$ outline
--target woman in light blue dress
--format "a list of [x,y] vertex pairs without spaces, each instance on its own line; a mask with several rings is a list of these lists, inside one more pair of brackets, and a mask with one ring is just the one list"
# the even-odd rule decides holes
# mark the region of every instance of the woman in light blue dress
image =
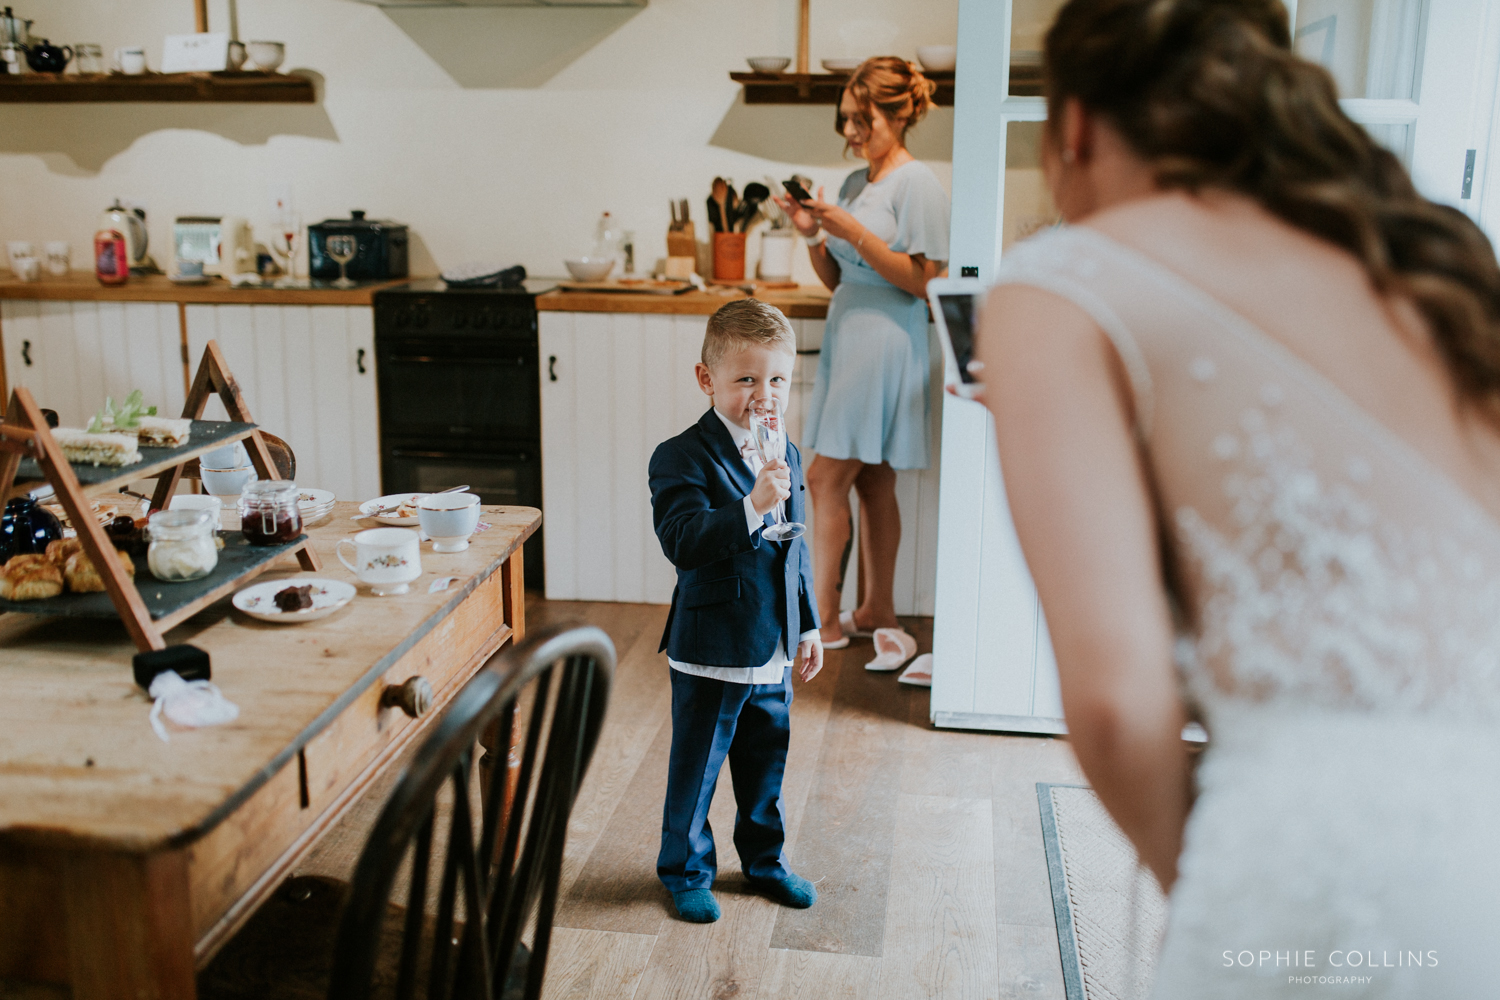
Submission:
[[[847,645],[849,634],[866,635],[883,628],[899,629],[892,595],[901,524],[895,489],[897,470],[926,468],[930,462],[927,282],[941,273],[949,242],[949,200],[935,174],[905,149],[904,134],[932,106],[933,83],[899,57],[878,57],[865,61],[850,78],[839,104],[838,128],[853,153],[869,163],[846,178],[835,205],[818,198],[803,203],[777,198],[809,245],[812,265],[832,292],[814,390],[805,419],[804,449],[816,453],[806,473],[815,515],[813,544],[815,581],[826,649]],[[858,493],[861,514],[860,551],[865,594],[853,615],[838,615],[842,561],[850,537],[850,488]],[[878,656],[872,669],[895,669],[901,662]]]

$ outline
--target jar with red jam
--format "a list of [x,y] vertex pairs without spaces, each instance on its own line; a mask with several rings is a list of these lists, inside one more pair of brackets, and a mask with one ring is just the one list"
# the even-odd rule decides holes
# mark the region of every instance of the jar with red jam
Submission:
[[302,520],[298,503],[299,493],[294,482],[280,480],[253,481],[244,487],[239,503],[242,535],[249,544],[267,546],[289,543],[302,534]]

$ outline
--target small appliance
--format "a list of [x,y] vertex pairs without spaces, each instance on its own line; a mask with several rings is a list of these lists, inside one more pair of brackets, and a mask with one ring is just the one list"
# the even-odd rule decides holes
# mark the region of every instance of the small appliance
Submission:
[[309,273],[312,278],[328,280],[339,279],[341,272],[338,261],[327,252],[327,239],[335,235],[350,235],[356,239],[356,253],[347,263],[347,278],[354,280],[384,280],[407,277],[408,273],[408,226],[386,220],[367,220],[365,210],[352,210],[350,219],[330,219],[309,226]]
[[138,207],[125,208],[117,197],[112,205],[100,216],[100,230],[116,230],[124,237],[126,248],[126,259],[131,270],[141,273],[155,272],[155,266],[147,254],[149,241],[145,209]]

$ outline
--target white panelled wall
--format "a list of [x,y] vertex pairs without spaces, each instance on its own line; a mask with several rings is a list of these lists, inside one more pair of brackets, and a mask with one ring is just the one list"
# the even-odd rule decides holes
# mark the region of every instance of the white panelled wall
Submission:
[[[365,500],[381,493],[372,308],[363,306],[191,305],[186,310],[188,351],[195,367],[208,341],[216,339],[257,423],[288,442],[297,456],[299,484],[332,491],[339,500]],[[209,419],[226,419],[222,404],[214,397],[204,415]]]
[[[6,300],[0,303],[0,330],[7,384],[28,387],[40,406],[57,410],[62,425],[82,427],[110,395],[119,400],[136,388],[165,415],[182,412],[188,379],[195,373],[208,340],[217,340],[256,423],[288,442],[297,458],[299,485],[332,490],[340,500],[363,500],[380,494],[380,482],[372,308],[365,306],[187,305],[184,332],[176,303]],[[227,419],[221,403],[213,397],[205,414],[208,419]]]
[[[654,447],[697,422],[709,405],[694,377],[708,317],[618,313],[545,312],[539,315],[542,392],[543,502],[548,529],[545,535],[546,596],[550,599],[665,603],[671,599],[676,573],[661,551],[653,530],[647,468]],[[904,526],[897,566],[896,603],[898,614],[933,615],[936,571],[938,467],[935,461],[931,469],[899,473],[897,486]],[[793,319],[800,352],[788,414],[788,431],[800,441],[805,400],[811,392],[824,321]],[[941,353],[933,343],[933,442],[941,435]],[[853,608],[856,598],[857,552],[851,558],[843,594],[844,608]]]

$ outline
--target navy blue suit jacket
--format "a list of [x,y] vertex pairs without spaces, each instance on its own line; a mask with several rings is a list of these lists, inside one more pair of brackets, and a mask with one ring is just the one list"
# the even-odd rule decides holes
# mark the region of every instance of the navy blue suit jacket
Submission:
[[[678,579],[661,648],[675,661],[705,665],[754,668],[769,662],[780,638],[789,657],[794,657],[800,633],[819,627],[809,553],[803,537],[777,543],[748,531],[743,501],[755,483],[727,428],[711,407],[693,427],[657,446],[648,468],[655,529],[666,556],[676,566]],[[799,451],[788,441],[791,494],[786,506],[787,520],[805,523],[805,495]]]

